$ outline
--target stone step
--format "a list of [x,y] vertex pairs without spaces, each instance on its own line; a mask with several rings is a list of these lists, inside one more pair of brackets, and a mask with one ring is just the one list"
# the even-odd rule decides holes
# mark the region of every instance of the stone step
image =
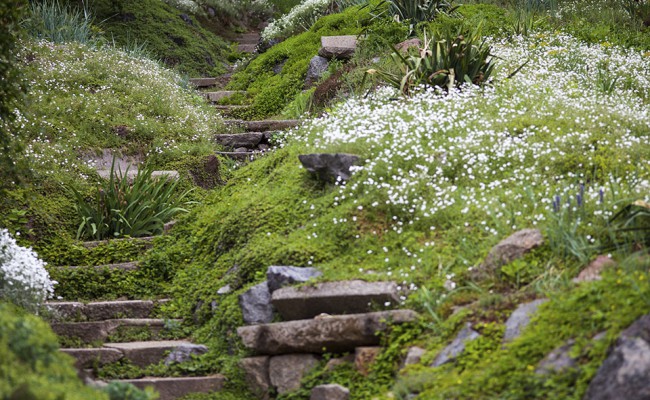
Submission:
[[222,116],[226,117],[230,117],[234,115],[244,111],[250,108],[250,106],[246,105],[214,105],[214,107]]
[[[153,177],[165,177],[176,180],[180,178],[178,171],[168,170],[170,171],[153,171],[151,175]],[[126,177],[130,181],[134,180],[138,173],[138,168],[131,168],[126,171],[121,173],[117,171],[114,171],[114,175],[117,177]],[[100,169],[96,171],[100,177],[104,179],[110,179],[110,169]]]
[[76,370],[82,370],[86,368],[91,368],[95,366],[101,366],[119,361],[124,356],[122,352],[116,349],[104,348],[62,348],[60,351],[73,357],[76,359],[75,366]]
[[247,91],[216,91],[212,92],[203,92],[202,95],[204,95],[208,101],[213,102],[217,102],[223,99],[231,97],[231,96],[240,94],[241,95],[246,95]]
[[256,32],[250,32],[252,33],[247,33],[241,34],[234,40],[237,42],[247,41],[249,42],[254,40],[257,41],[261,38],[260,34]]
[[206,393],[220,391],[225,386],[226,378],[222,375],[216,375],[197,377],[160,378],[156,377],[136,379],[120,380],[116,381],[123,382],[132,384],[141,389],[145,389],[147,387],[151,387],[157,391],[160,395],[159,400],[173,400],[182,397],[191,393]]
[[217,83],[217,78],[211,77],[205,77],[203,78],[190,78],[189,80],[189,84],[193,86],[198,88],[209,87],[215,86]]
[[230,158],[236,161],[252,161],[268,153],[268,151],[262,151],[256,150],[258,151],[244,151],[222,152],[215,152],[215,154]]
[[257,46],[256,42],[255,44],[239,44],[238,47],[238,51],[242,53],[251,53],[255,52]]
[[275,290],[272,295],[272,303],[284,320],[298,320],[312,318],[322,313],[335,314],[356,314],[369,312],[387,304],[394,306],[399,303],[399,294],[396,282],[367,282],[359,280],[326,282],[300,287],[286,287]]
[[148,237],[129,238],[111,239],[96,241],[91,241],[83,242],[81,245],[87,249],[92,249],[101,245],[108,244],[109,242],[118,243],[128,241],[135,242],[142,245],[145,249],[149,249],[153,247],[153,243],[154,236],[146,236]]
[[[51,324],[52,329],[57,335],[68,338],[77,339],[85,343],[90,343],[100,341],[104,341],[112,334],[116,333],[120,330],[132,328],[140,328],[147,329],[153,337],[157,337],[165,328],[168,321],[161,319],[134,318],[132,319],[113,319],[101,321],[81,322],[56,322]],[[172,320],[179,324],[181,320]]]
[[227,148],[231,148],[236,149],[240,148],[253,149],[260,149],[260,144],[261,145],[265,145],[261,149],[267,149],[270,137],[270,133],[262,132],[246,132],[248,133],[228,134],[220,134],[214,135],[215,142]]
[[71,269],[90,268],[101,269],[105,268],[112,269],[118,269],[126,271],[133,271],[138,269],[139,264],[136,260],[132,262],[118,263],[93,266],[56,266],[53,268]]
[[295,127],[300,124],[300,120],[266,120],[256,121],[234,120],[225,120],[226,125],[231,126],[240,127],[250,132],[257,132],[278,131],[287,129]]
[[376,346],[381,342],[377,333],[384,331],[391,324],[399,324],[416,321],[418,314],[411,310],[394,310],[388,311],[338,316],[326,316],[313,319],[245,326],[239,327],[237,332],[245,346],[258,354],[266,354],[273,355],[297,353],[341,353],[354,351],[355,347],[368,346]]
[[191,342],[180,340],[170,340],[166,341],[148,341],[138,342],[116,343],[105,343],[103,347],[106,348],[119,350],[123,354],[125,358],[129,360],[135,365],[139,367],[143,367],[151,364],[155,364],[163,360],[166,354],[181,346],[194,346]]
[[48,302],[44,304],[48,312],[47,319],[54,322],[71,321],[98,321],[111,319],[128,318],[149,318],[156,307],[167,302],[167,299],[159,300],[136,300],[108,301],[84,303],[78,302]]

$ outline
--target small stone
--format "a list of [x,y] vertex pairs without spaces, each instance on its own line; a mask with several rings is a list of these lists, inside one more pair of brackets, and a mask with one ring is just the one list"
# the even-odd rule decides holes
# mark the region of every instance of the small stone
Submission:
[[575,358],[570,356],[570,351],[576,341],[572,339],[565,344],[551,351],[539,364],[536,373],[542,375],[548,374],[552,372],[561,372],[569,368],[575,367],[577,363]]
[[601,273],[608,267],[616,265],[616,263],[609,257],[604,255],[600,255],[595,259],[585,268],[581,271],[577,277],[572,280],[576,283],[593,281],[597,280],[601,280]]
[[276,388],[278,393],[283,394],[298,389],[302,378],[313,368],[318,364],[319,358],[312,354],[289,354],[271,357],[269,365],[269,375],[271,384]]
[[479,333],[471,329],[471,324],[467,323],[463,329],[458,334],[453,341],[438,354],[431,365],[432,367],[436,367],[454,360],[460,355],[462,354],[465,349],[467,343],[480,337]]
[[426,353],[426,350],[422,348],[415,346],[409,348],[405,359],[403,364],[404,366],[408,365],[419,364],[422,356]]
[[396,45],[395,48],[399,51],[403,53],[407,53],[409,49],[413,47],[418,48],[418,49],[422,47],[422,42],[420,39],[416,38],[412,38],[404,41]]
[[348,400],[350,395],[350,390],[338,384],[326,384],[313,387],[311,393],[310,400]]
[[541,231],[534,229],[526,229],[516,232],[493,247],[484,261],[472,274],[474,278],[479,278],[496,270],[502,266],[520,258],[533,249],[542,245],[544,241]]
[[220,295],[222,295],[229,294],[232,290],[229,284],[226,285],[217,290],[217,294]]
[[243,316],[244,322],[248,324],[261,324],[271,322],[273,317],[273,309],[271,303],[271,295],[266,281],[252,287],[246,292],[239,296],[239,301]]
[[319,81],[323,74],[327,71],[329,64],[328,60],[325,58],[317,55],[313,57],[310,61],[305,80],[304,88],[307,89],[311,87]]
[[192,359],[192,356],[196,356],[204,354],[208,351],[207,347],[203,345],[187,344],[182,344],[175,348],[165,359],[164,364],[168,366],[174,363],[180,363],[188,361]]
[[540,305],[549,300],[547,299],[538,299],[528,303],[520,304],[514,312],[510,316],[506,322],[506,327],[503,339],[503,344],[511,341],[518,337],[525,328],[530,322],[530,318],[537,310]]
[[373,346],[374,347],[357,347],[355,350],[355,367],[360,374],[364,376],[368,375],[371,367],[379,353],[381,352],[382,348]]
[[315,268],[309,267],[277,266],[270,266],[267,270],[267,279],[269,290],[272,294],[276,290],[282,287],[292,285],[298,283],[304,283],[323,274]]

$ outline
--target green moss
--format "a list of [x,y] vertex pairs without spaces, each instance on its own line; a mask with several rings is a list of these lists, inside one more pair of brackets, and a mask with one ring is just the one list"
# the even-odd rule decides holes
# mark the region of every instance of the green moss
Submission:
[[0,302],[0,373],[3,378],[0,382],[0,397],[10,399],[81,399],[107,399],[108,397],[86,386],[77,378],[72,358],[58,351],[57,338],[45,322],[32,315],[27,314],[11,305]]

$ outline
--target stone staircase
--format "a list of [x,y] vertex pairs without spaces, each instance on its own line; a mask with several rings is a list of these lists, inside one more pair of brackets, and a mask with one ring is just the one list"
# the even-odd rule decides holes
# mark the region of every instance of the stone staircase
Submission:
[[[185,339],[186,333],[181,327],[182,320],[161,318],[161,306],[169,301],[166,299],[126,300],[81,302],[77,301],[55,301],[46,303],[46,316],[53,330],[60,338],[62,346],[61,351],[76,359],[75,365],[81,378],[90,384],[101,385],[106,384],[98,378],[97,372],[102,368],[126,363],[134,367],[143,368],[163,362],[167,365],[191,360],[193,355],[199,355],[208,351],[206,346],[194,344]],[[143,377],[136,379],[114,379],[118,381],[130,383],[140,388],[153,387],[160,395],[160,400],[173,400],[191,393],[206,393],[222,390],[226,380],[223,375],[214,374],[205,376],[163,377]],[[57,267],[75,269],[84,268],[138,270],[138,261],[132,261],[127,263],[87,266]],[[136,239],[114,239],[121,241],[134,241],[147,244],[143,248],[150,247],[152,237]],[[85,242],[84,248],[93,249],[107,241]]]
[[[279,267],[270,267],[267,273],[268,280],[252,288],[239,297],[245,321],[249,321],[250,325],[239,327],[237,332],[243,343],[254,355],[242,360],[240,366],[244,369],[248,383],[259,398],[268,398],[268,393],[274,390],[281,394],[297,389],[300,385],[300,381],[319,361],[324,353],[348,353],[355,354],[350,359],[361,373],[367,374],[369,365],[381,350],[379,333],[385,331],[392,325],[414,322],[419,316],[411,310],[391,309],[377,312],[377,308],[390,308],[399,305],[400,295],[395,282],[365,282],[360,280],[318,283],[299,287],[285,285],[292,283],[303,283],[318,275],[304,272],[315,271],[311,268]],[[274,313],[281,315],[283,322],[272,322]],[[280,281],[278,285],[278,269],[282,270]]]

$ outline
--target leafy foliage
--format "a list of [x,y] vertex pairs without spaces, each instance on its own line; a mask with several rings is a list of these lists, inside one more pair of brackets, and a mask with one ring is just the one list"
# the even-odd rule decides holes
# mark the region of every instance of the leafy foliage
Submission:
[[100,187],[92,203],[88,203],[83,195],[75,189],[71,188],[77,200],[76,208],[82,220],[79,226],[77,237],[84,237],[99,240],[114,237],[121,237],[126,236],[135,237],[148,236],[162,233],[164,224],[177,214],[187,211],[179,206],[187,192],[177,198],[176,191],[177,181],[164,178],[152,178],[153,166],[147,166],[137,172],[131,184],[128,174],[128,169],[117,176],[113,163],[110,172],[110,176],[104,187]]
[[410,53],[405,55],[393,47],[393,59],[399,67],[399,74],[381,70],[368,70],[368,74],[376,74],[387,83],[399,90],[402,94],[409,96],[420,87],[438,87],[447,90],[460,87],[465,84],[483,85],[489,80],[495,65],[490,52],[490,46],[480,37],[479,30],[471,32],[460,32],[456,35],[433,33],[429,39],[425,33],[423,45],[416,54]]
[[96,34],[93,30],[93,20],[88,9],[80,10],[64,3],[60,3],[59,0],[42,0],[30,2],[30,16],[23,21],[23,25],[28,34],[35,38],[49,41],[55,43],[64,43],[68,42],[89,43],[93,42],[97,38]]

